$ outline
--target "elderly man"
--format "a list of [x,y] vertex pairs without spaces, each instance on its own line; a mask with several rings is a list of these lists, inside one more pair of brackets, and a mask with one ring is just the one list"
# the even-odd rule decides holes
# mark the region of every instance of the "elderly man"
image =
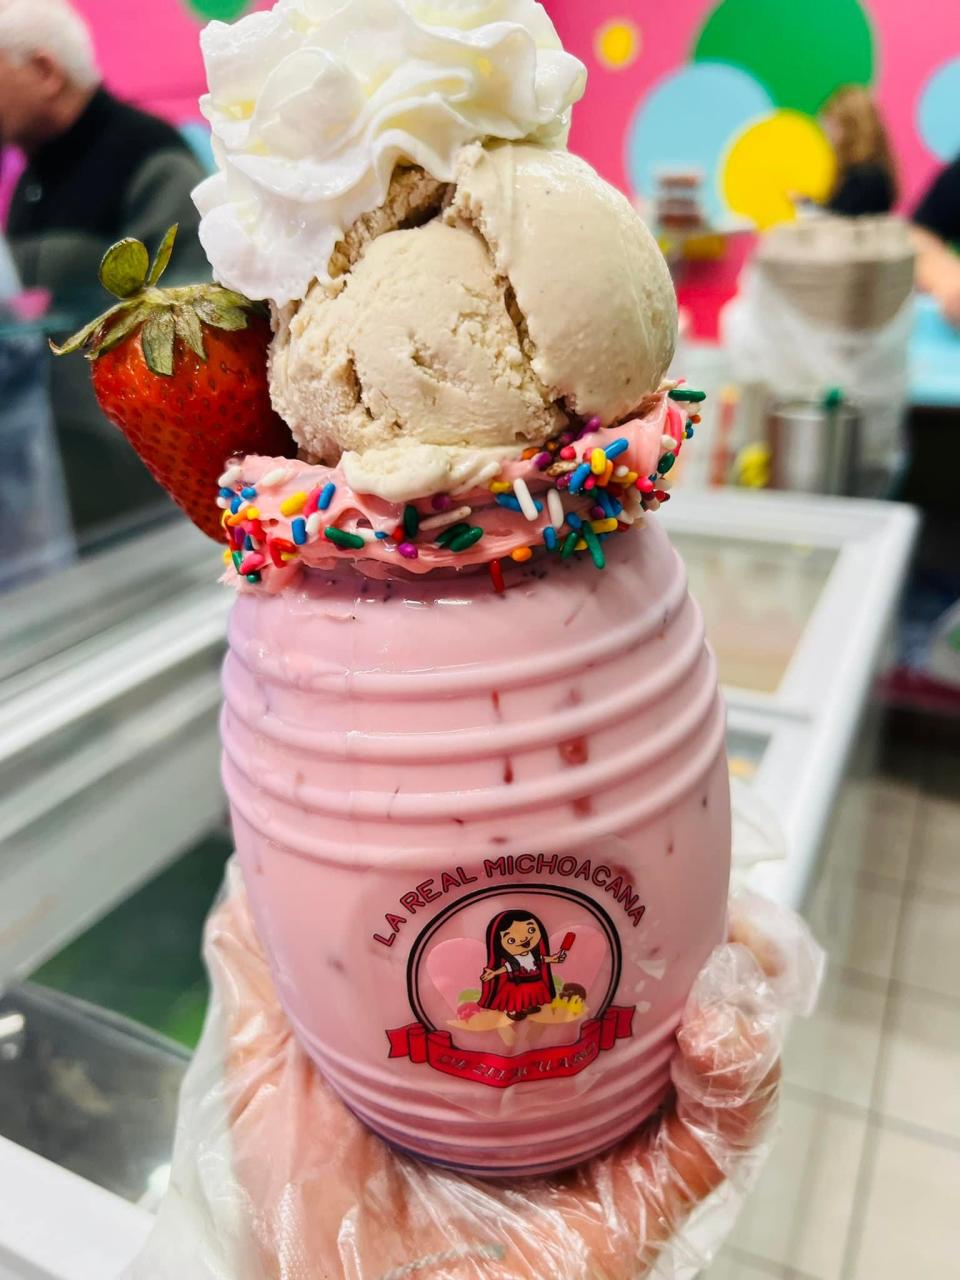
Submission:
[[[198,217],[189,194],[204,174],[186,143],[172,126],[118,100],[102,86],[87,26],[68,0],[0,0],[0,140],[23,151],[28,164],[15,190],[6,230],[24,288],[43,287],[51,291],[58,310],[70,312],[70,323],[94,315],[104,301],[97,284],[97,268],[103,252],[115,240],[132,235],[153,246],[174,221],[181,226],[172,274],[195,278],[209,273],[196,236]],[[53,401],[75,522],[80,529],[163,500],[121,436],[100,416],[82,361],[59,361],[52,371]]]

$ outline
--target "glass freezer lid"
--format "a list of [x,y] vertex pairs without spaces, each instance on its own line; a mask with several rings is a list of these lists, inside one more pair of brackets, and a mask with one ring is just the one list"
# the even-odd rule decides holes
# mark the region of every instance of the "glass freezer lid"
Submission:
[[703,535],[671,530],[671,539],[686,564],[691,592],[704,612],[708,638],[716,654],[722,684],[765,693],[776,693],[834,568],[839,554],[836,548]]
[[148,622],[196,601],[218,595],[219,553],[214,545],[185,520],[177,518],[155,530],[3,597],[0,613],[0,702],[101,651],[146,628]]
[[740,728],[729,724],[726,736],[729,770],[731,777],[749,782],[755,778],[763,762],[770,744],[770,734]]

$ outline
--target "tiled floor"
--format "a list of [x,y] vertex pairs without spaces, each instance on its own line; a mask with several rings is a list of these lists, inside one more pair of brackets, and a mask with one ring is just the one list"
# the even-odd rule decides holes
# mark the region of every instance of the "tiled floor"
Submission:
[[828,850],[806,914],[830,954],[831,966],[816,1017],[795,1025],[786,1053],[782,1135],[726,1249],[705,1275],[705,1280],[937,1280],[960,1275],[960,752],[941,745],[919,747],[897,741],[888,745],[877,774],[846,785]]

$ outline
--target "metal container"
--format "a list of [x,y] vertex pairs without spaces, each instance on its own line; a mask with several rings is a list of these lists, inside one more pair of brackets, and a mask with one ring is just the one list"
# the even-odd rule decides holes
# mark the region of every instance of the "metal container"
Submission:
[[771,488],[831,495],[848,495],[856,491],[860,449],[861,422],[859,410],[832,392],[819,402],[792,401],[776,404],[767,418],[767,437],[771,458]]

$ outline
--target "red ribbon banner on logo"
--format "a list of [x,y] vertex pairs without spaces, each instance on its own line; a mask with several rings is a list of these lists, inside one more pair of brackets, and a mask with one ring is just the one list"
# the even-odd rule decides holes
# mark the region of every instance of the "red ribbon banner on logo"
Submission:
[[387,1032],[390,1045],[389,1058],[409,1058],[414,1064],[426,1063],[434,1069],[450,1075],[499,1088],[506,1088],[519,1083],[575,1075],[595,1061],[601,1051],[613,1048],[617,1040],[631,1037],[634,1008],[611,1006],[602,1017],[585,1022],[577,1043],[531,1050],[512,1056],[470,1050],[454,1045],[449,1032],[430,1029],[418,1022]]

